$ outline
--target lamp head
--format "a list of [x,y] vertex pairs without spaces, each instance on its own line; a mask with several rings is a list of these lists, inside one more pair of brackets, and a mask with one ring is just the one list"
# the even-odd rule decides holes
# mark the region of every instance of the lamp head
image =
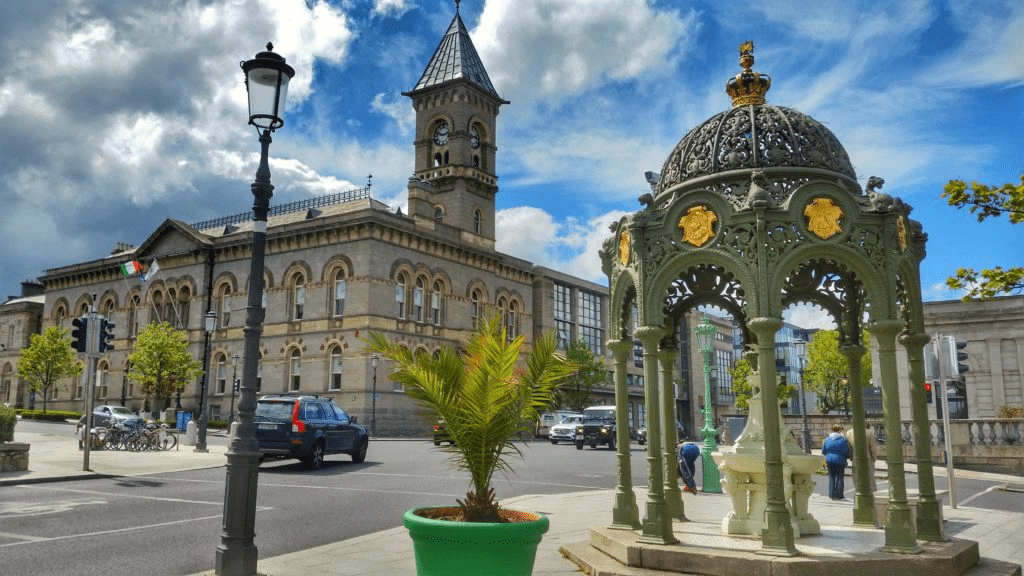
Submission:
[[284,125],[283,114],[287,93],[288,84],[295,72],[293,68],[285,63],[285,58],[273,52],[273,46],[268,42],[267,51],[258,53],[253,59],[241,62],[240,65],[244,72],[249,104],[249,123],[265,130],[273,131]]

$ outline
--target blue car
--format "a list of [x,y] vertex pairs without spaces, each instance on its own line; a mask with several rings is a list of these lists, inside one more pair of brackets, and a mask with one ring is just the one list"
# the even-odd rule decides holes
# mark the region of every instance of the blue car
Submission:
[[270,459],[297,458],[311,469],[320,469],[327,454],[349,454],[353,462],[360,463],[365,460],[368,447],[368,433],[366,427],[359,424],[331,399],[312,395],[281,394],[261,397],[258,401],[255,416],[255,434],[261,454],[261,460]]

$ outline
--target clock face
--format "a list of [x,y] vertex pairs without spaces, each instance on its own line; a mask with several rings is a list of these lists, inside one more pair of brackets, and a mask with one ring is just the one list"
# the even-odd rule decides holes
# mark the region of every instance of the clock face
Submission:
[[447,123],[443,122],[437,126],[434,132],[433,137],[434,142],[438,145],[444,145],[448,143],[449,135],[449,128]]
[[474,126],[470,128],[470,141],[471,147],[475,149],[480,147],[480,140],[479,133],[476,127]]

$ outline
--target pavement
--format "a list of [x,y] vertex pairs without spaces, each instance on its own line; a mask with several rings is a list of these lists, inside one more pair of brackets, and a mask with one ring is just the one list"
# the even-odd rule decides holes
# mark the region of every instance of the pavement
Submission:
[[[144,452],[90,451],[89,470],[83,470],[83,455],[72,435],[23,433],[15,430],[15,442],[30,443],[29,471],[0,473],[0,486],[101,477],[130,477],[224,466],[226,446],[210,444],[208,453],[196,453],[190,445],[164,452]],[[268,576],[304,576],[310,574],[337,576],[414,576],[413,544],[404,526],[283,555],[258,559],[258,572]],[[580,576],[579,567],[561,555],[560,547],[590,540],[590,528],[610,525],[614,489],[557,494],[527,495],[502,500],[502,506],[547,514],[551,524],[538,549],[534,570],[535,576]],[[947,537],[978,541],[981,556],[1024,566],[1024,551],[1020,535],[1024,533],[1024,514],[971,507],[967,500],[953,510],[947,501],[943,511]],[[883,530],[852,527],[852,498],[837,502],[816,494],[811,497],[809,510],[822,526],[822,536],[798,539],[795,545],[840,547],[854,552],[878,546]],[[683,493],[685,514],[689,522],[675,524],[677,530],[702,532],[708,538],[727,538],[720,533],[721,520],[731,509],[727,494]],[[1024,477],[956,470],[957,478],[977,478],[1002,483],[1012,490],[1024,491]],[[643,514],[647,488],[636,488],[637,505]],[[734,538],[737,546],[750,546],[749,539]],[[935,476],[945,476],[945,467],[935,467]],[[879,462],[878,476],[885,476],[884,462]],[[906,464],[907,473],[915,473],[915,465]]]

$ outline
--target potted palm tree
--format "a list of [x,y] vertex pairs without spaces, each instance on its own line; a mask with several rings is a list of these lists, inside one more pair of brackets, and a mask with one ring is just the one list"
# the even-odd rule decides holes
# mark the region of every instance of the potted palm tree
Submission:
[[496,470],[512,470],[507,457],[521,454],[513,439],[536,421],[539,410],[550,406],[557,383],[575,370],[575,366],[558,353],[553,333],[539,337],[524,363],[519,362],[524,337],[509,338],[496,317],[483,322],[467,341],[464,352],[445,347],[438,355],[416,354],[376,333],[369,335],[369,349],[391,360],[397,365],[391,379],[404,385],[408,393],[446,422],[453,444],[442,449],[452,452],[452,462],[456,469],[468,471],[471,477],[471,490],[453,506],[409,509],[402,519],[413,540],[417,571],[419,576],[473,574],[493,576],[531,574],[538,544],[548,528],[548,519],[540,514],[500,508],[490,481]]

